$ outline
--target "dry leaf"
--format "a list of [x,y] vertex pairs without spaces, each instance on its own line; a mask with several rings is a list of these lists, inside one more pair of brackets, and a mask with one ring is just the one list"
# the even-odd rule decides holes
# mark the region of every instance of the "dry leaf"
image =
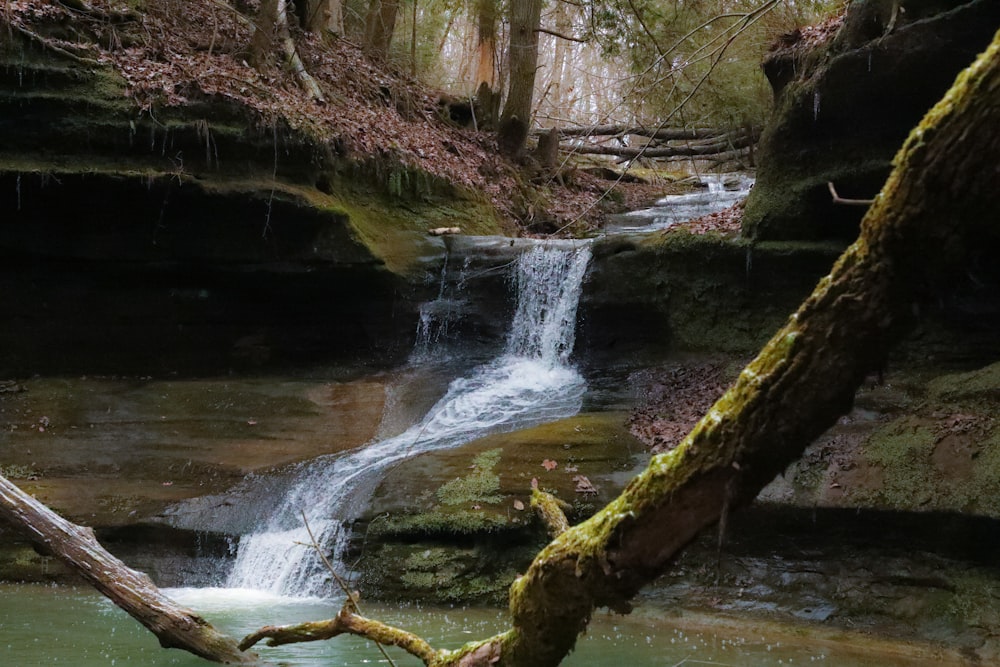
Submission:
[[544,459],[541,465],[548,471],[554,470],[558,465],[556,461],[549,459]]
[[514,508],[519,511],[523,511],[525,508],[525,506],[523,502],[519,500],[515,499],[513,503]]
[[588,495],[597,495],[598,490],[590,481],[586,476],[580,475],[576,475],[571,479],[576,483],[575,492]]

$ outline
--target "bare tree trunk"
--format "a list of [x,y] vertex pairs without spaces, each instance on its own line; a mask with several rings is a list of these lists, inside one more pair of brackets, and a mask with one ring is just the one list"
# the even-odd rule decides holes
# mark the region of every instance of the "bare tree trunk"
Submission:
[[321,33],[324,29],[336,35],[342,35],[344,30],[343,21],[343,9],[341,0],[310,0],[306,3],[302,25],[306,31],[314,33]]
[[131,569],[104,549],[97,541],[92,530],[67,521],[5,479],[0,476],[0,517],[46,553],[51,553],[153,633],[164,648],[180,648],[212,661],[233,664],[257,663],[258,657],[240,650],[233,639],[216,631],[208,622],[194,612],[179,605],[162,594],[146,574]]
[[327,28],[330,32],[336,35],[341,36],[345,34],[343,4],[343,0],[329,0],[327,16],[328,19]]
[[499,113],[500,93],[497,87],[496,40],[497,28],[497,9],[496,0],[477,0],[477,33],[478,37],[477,50],[476,97],[478,114],[477,121],[480,129],[490,130],[494,127]]
[[275,37],[275,29],[278,19],[278,0],[262,0],[257,17],[256,25],[251,39],[250,54],[250,62],[258,71],[265,66],[272,51]]
[[303,29],[309,32],[318,33],[326,27],[327,19],[327,0],[307,0],[304,5],[303,14],[301,18],[301,24]]
[[523,153],[531,122],[532,103],[538,56],[538,32],[541,14],[541,0],[510,0],[510,37],[509,41],[510,83],[507,99],[499,125],[498,138],[500,149],[507,156],[515,159],[520,158]]
[[290,32],[287,15],[288,5],[289,0],[277,0],[277,25],[283,51],[286,59],[300,85],[314,101],[324,103],[325,99],[316,81],[309,73],[298,54],[295,44]]
[[[567,40],[555,37],[554,54],[549,72],[550,87],[550,96],[549,105],[554,115],[561,116],[568,110],[565,106],[566,88],[564,82],[566,77],[567,51],[571,48]],[[569,13],[571,6],[563,2],[556,2],[555,11],[555,31],[562,35],[568,35],[572,30],[572,26]]]
[[[1000,192],[995,183],[1000,155],[1000,31],[992,43],[912,133],[895,160],[893,172],[863,220],[860,238],[842,255],[832,271],[676,449],[654,457],[645,471],[631,482],[620,496],[588,521],[559,533],[510,589],[511,630],[458,651],[411,651],[430,666],[555,667],[567,656],[598,606],[628,612],[630,598],[664,569],[699,531],[725,518],[730,511],[751,501],[765,484],[802,454],[803,449],[850,408],[856,391],[868,371],[881,367],[889,346],[906,330],[921,284],[942,279],[959,270],[972,251],[987,244],[995,251],[999,243],[994,214],[1000,207]],[[255,633],[252,639],[281,636],[281,643],[310,640],[314,628],[290,627]],[[340,624],[339,631],[366,634],[359,625]],[[404,636],[394,636],[394,645],[405,646]]]
[[365,46],[372,55],[378,58],[384,59],[388,57],[389,50],[394,32],[396,20],[399,8],[399,0],[372,0],[366,17],[365,36]]

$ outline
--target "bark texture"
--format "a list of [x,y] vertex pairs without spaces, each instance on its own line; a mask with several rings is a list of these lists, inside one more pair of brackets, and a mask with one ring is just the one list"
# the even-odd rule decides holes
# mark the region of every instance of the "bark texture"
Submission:
[[250,62],[256,69],[261,70],[265,67],[272,50],[275,38],[275,30],[278,19],[278,0],[262,0],[258,13],[255,28],[252,36],[250,48]]
[[500,94],[497,87],[496,46],[497,22],[497,9],[496,0],[477,0],[476,6],[477,16],[477,60],[476,83],[476,100],[480,113],[478,123],[480,129],[492,129],[496,123],[500,99]]
[[512,158],[519,158],[523,153],[531,122],[531,112],[538,57],[538,31],[541,13],[541,0],[510,0],[510,39],[509,44],[510,82],[507,100],[499,123],[498,140],[501,152]]
[[164,648],[181,648],[211,661],[232,664],[254,664],[258,662],[257,655],[239,650],[235,640],[219,632],[199,615],[164,596],[146,574],[131,569],[102,548],[91,529],[76,525],[62,518],[4,478],[0,476],[0,517],[21,533],[40,549],[55,556],[153,633]]

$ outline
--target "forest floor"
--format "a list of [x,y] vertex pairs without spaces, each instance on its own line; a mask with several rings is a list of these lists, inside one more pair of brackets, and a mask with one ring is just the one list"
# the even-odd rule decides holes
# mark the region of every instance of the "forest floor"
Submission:
[[[526,164],[515,165],[499,156],[493,133],[457,125],[448,118],[447,95],[426,86],[393,63],[376,63],[349,39],[330,36],[324,39],[296,30],[294,15],[289,18],[299,55],[326,99],[312,100],[283,62],[276,43],[270,61],[256,68],[248,64],[256,3],[183,0],[7,0],[0,8],[0,31],[21,35],[42,48],[84,64],[112,68],[126,80],[129,95],[141,113],[207,99],[223,99],[253,110],[263,126],[283,124],[330,146],[339,158],[362,160],[376,158],[423,170],[471,192],[482,193],[505,218],[518,224],[525,234],[584,234],[597,228],[603,215],[639,208],[666,194],[682,191],[675,174],[608,180],[585,170],[588,162],[569,160],[556,170],[545,170],[529,158]],[[691,231],[732,230],[733,214],[690,225]]]

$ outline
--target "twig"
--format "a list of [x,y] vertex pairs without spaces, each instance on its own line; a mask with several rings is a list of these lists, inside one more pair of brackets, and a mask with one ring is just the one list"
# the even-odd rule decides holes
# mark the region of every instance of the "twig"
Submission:
[[543,33],[564,40],[583,44],[588,43],[588,40],[567,35],[545,28],[540,27],[535,29],[535,33]]
[[834,204],[858,206],[871,206],[875,201],[874,199],[857,199],[841,198],[838,194],[832,181],[828,183],[828,188]]
[[[347,583],[335,570],[318,543],[310,526],[304,511],[300,510],[303,521],[311,542],[311,546],[316,552],[324,566],[329,572],[347,597],[347,601],[351,603],[354,609],[358,614],[362,613],[358,604],[359,596],[351,591],[347,585]],[[396,667],[395,663],[386,652],[382,644],[375,640],[376,645],[383,656],[392,667]]]

